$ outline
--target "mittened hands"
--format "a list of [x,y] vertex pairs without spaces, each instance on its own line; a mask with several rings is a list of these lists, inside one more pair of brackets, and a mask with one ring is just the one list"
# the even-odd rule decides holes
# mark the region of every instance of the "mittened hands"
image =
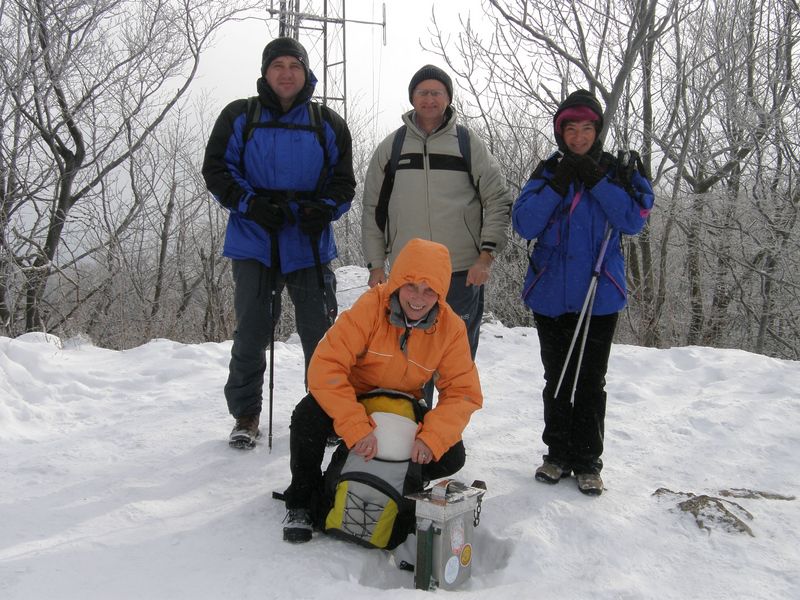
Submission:
[[605,175],[605,170],[593,158],[585,154],[576,156],[575,160],[576,168],[578,176],[583,182],[587,188],[593,188]]
[[311,205],[302,206],[299,212],[299,229],[308,235],[320,234],[325,229],[332,220],[335,214],[335,208],[323,202],[319,202]]
[[288,206],[275,203],[272,199],[266,196],[256,195],[249,200],[249,207],[245,215],[246,218],[251,220],[259,225],[269,233],[274,233],[278,232],[287,220],[292,221],[293,219]]
[[569,188],[570,183],[577,179],[576,163],[574,157],[568,154],[562,157],[555,169],[554,173],[549,182],[550,187],[562,196],[566,194]]

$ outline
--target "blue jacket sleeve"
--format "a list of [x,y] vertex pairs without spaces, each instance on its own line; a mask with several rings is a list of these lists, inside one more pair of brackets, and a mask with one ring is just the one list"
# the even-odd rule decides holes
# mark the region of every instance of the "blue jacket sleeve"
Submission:
[[534,175],[523,188],[512,209],[512,224],[515,232],[523,238],[529,240],[536,238],[545,230],[554,212],[562,201],[562,197],[547,184],[547,178],[543,175]]
[[612,227],[627,235],[634,235],[640,232],[644,226],[654,203],[654,194],[650,182],[638,172],[634,172],[631,184],[632,189],[628,191],[605,176],[591,191],[600,204]]

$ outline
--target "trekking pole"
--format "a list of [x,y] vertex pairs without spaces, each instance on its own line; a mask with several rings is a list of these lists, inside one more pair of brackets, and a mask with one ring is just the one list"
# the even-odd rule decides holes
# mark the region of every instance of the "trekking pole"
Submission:
[[323,299],[323,310],[328,326],[332,325],[333,321],[332,315],[330,313],[326,287],[323,274],[319,246],[321,235],[321,233],[317,233],[310,236],[310,241],[315,264],[318,283]]
[[572,404],[579,374],[589,328],[590,318],[603,259],[611,236],[612,230],[609,224],[607,228],[593,272],[589,287],[575,329],[564,363],[554,395],[557,397],[564,379],[578,336],[582,334],[582,338],[573,386],[569,402]]
[[570,396],[570,404],[574,406],[574,396],[576,391],[578,379],[584,354],[588,333],[593,305],[596,294],[597,285],[595,284],[591,294],[591,299],[589,303],[587,314],[585,318],[580,347],[577,358],[576,371]]
[[270,294],[271,294],[270,311],[271,333],[270,337],[269,366],[269,410],[268,433],[268,445],[269,451],[271,454],[273,433],[272,431],[273,421],[274,369],[274,358],[276,323],[275,317],[277,306],[277,295],[276,291],[277,283],[277,273],[276,269],[280,269],[280,262],[278,240],[276,232],[270,233],[271,245]]

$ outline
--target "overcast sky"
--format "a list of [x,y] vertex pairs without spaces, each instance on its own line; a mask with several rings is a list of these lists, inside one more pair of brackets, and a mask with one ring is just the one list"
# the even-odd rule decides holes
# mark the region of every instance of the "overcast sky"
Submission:
[[[432,7],[435,0],[387,0],[386,5],[386,46],[384,46],[382,27],[349,22],[346,29],[347,51],[347,93],[351,112],[367,112],[372,119],[371,127],[374,135],[382,135],[400,125],[399,116],[410,107],[407,94],[408,82],[415,71],[428,62],[444,67],[441,59],[420,49],[420,39],[429,45]],[[232,100],[255,94],[255,82],[259,74],[260,58],[264,45],[277,34],[277,19],[233,24],[224,29],[210,52],[203,58],[195,90],[207,91],[217,102],[216,111]],[[435,2],[436,19],[443,30],[455,33],[459,26],[458,16],[471,13],[474,20],[481,15],[480,0],[439,0]],[[351,0],[346,6],[347,20],[378,22],[382,20],[382,2],[375,0]],[[321,77],[322,64],[309,47],[311,66]],[[301,32],[301,41],[308,43]]]

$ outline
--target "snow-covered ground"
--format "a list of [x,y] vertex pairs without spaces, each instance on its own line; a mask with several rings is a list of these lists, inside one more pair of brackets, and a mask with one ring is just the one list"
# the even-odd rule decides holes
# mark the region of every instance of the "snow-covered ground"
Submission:
[[[87,342],[29,333],[16,339],[0,338],[0,599],[177,599],[424,598],[430,593],[414,590],[413,574],[395,569],[387,553],[371,551],[317,534],[309,545],[289,545],[280,539],[284,506],[270,495],[288,484],[288,423],[293,406],[303,395],[302,352],[297,338],[277,344],[273,452],[264,443],[251,452],[233,451],[226,443],[231,423],[222,395],[231,343],[187,345],[161,339],[123,352],[100,349]],[[457,594],[478,599],[800,598],[800,364],[737,351],[693,347],[662,350],[616,345],[610,362],[604,479],[608,490],[598,498],[580,495],[571,477],[552,487],[533,480],[533,472],[542,455],[541,369],[535,330],[485,323],[477,359],[486,401],[464,434],[469,458],[459,480],[485,479],[489,487],[476,533],[472,577]],[[366,271],[349,266],[338,271],[341,303],[348,306],[366,278]],[[699,518],[678,508],[690,494],[711,496]]]

